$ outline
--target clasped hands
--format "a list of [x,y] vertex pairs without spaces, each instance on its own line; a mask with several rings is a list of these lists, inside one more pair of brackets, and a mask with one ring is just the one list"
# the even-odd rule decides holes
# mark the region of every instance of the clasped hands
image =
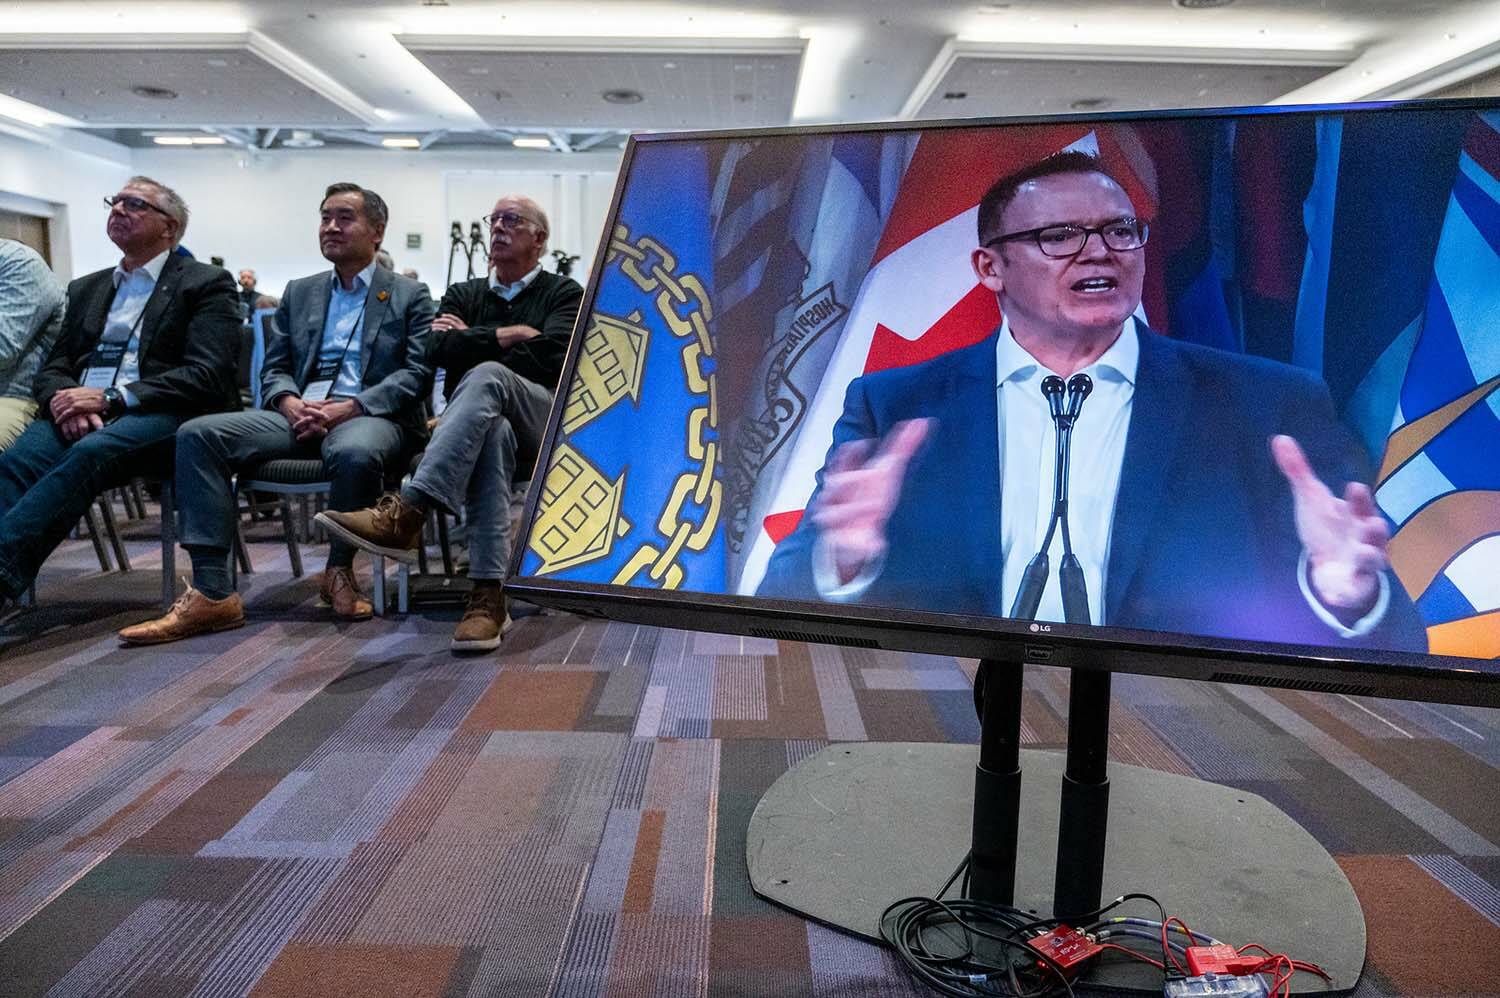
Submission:
[[108,408],[102,388],[76,387],[58,390],[50,400],[49,409],[53,422],[65,439],[71,442],[79,440],[88,433],[101,428],[104,424],[103,414]]
[[[1349,482],[1340,499],[1316,476],[1295,438],[1279,434],[1269,440],[1273,459],[1292,491],[1296,532],[1308,559],[1308,581],[1316,597],[1328,608],[1357,614],[1370,611],[1378,598],[1381,574],[1389,564],[1387,553],[1389,530],[1366,484]],[[841,584],[846,584],[883,557],[887,546],[886,526],[898,500],[907,467],[928,436],[932,420],[918,419],[897,423],[882,441],[856,440],[840,445],[828,463],[817,503],[807,512],[831,556]]]
[[300,442],[321,438],[338,425],[360,414],[364,411],[356,399],[338,399],[322,401],[312,401],[288,394],[277,400],[276,407],[290,424],[295,439]]

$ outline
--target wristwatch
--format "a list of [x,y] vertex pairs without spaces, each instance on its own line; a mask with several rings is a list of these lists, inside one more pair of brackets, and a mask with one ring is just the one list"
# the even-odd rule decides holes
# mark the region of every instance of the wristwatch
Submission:
[[124,414],[127,408],[125,396],[118,388],[112,386],[104,389],[103,396],[106,406],[104,414],[106,420],[113,420]]

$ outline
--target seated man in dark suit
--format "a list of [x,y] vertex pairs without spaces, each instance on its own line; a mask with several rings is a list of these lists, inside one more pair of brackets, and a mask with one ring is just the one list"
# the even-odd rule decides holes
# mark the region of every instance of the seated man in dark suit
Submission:
[[[1306,644],[1348,643],[1390,650],[1425,650],[1425,636],[1411,602],[1387,568],[1387,531],[1323,382],[1308,372],[1266,360],[1174,341],[1153,333],[1133,317],[1141,301],[1147,229],[1125,191],[1092,156],[1070,151],[996,182],[981,203],[972,264],[979,282],[997,294],[1004,324],[980,343],[911,367],[870,374],[851,383],[827,460],[799,528],[776,548],[759,594],[999,617],[1011,614],[1032,556],[1046,543],[1055,567],[1071,542],[1086,587],[1087,621],[1114,626]],[[1050,374],[1065,379],[1087,373],[1095,386],[1073,429],[1069,507],[1072,533],[1050,531],[1054,424],[1041,385]],[[1036,619],[1064,621],[1065,598],[1054,570],[1041,594]],[[1323,481],[1350,484],[1336,497]]]
[[29,586],[40,566],[100,492],[169,459],[173,435],[184,420],[238,405],[234,386],[239,320],[233,282],[225,271],[173,253],[188,222],[188,208],[174,191],[147,177],[133,177],[111,198],[106,234],[122,253],[121,264],[71,281],[62,332],[32,383],[40,415],[0,457],[0,598],[15,598]]
[[[331,484],[330,507],[350,511],[370,504],[380,495],[386,476],[397,472],[427,437],[422,403],[433,380],[425,355],[434,306],[425,286],[378,267],[374,260],[389,214],[381,197],[350,182],[330,185],[321,204],[320,249],[335,269],[289,283],[276,313],[261,375],[263,410],[223,414],[192,421],[177,436],[176,478],[181,508],[181,538],[192,559],[194,584],[164,617],[121,630],[120,639],[135,644],[160,643],[243,624],[243,604],[230,586],[227,557],[233,540],[235,502],[229,483],[236,472],[279,457],[322,457]],[[352,569],[353,547],[333,541],[320,592],[340,619],[366,619],[374,609],[357,588]]]
[[510,557],[511,483],[518,467],[527,473],[534,464],[582,297],[582,289],[574,280],[541,270],[549,229],[548,219],[537,203],[514,194],[499,198],[490,217],[490,275],[455,284],[445,293],[433,326],[432,360],[446,370],[445,391],[450,401],[411,484],[373,508],[352,513],[321,512],[318,519],[335,535],[368,550],[413,559],[427,511],[435,505],[450,512],[465,509],[473,586],[468,607],[450,642],[453,651],[485,652],[498,646],[509,621],[501,589]]

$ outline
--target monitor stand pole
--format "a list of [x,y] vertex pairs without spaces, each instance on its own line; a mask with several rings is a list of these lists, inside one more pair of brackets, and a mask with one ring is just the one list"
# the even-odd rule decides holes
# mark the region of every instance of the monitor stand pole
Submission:
[[[1101,902],[1109,805],[1107,760],[1111,675],[1106,672],[1072,670],[1070,682],[1067,761],[1061,787],[1054,889],[1054,914],[1085,913],[1097,910]],[[981,709],[980,752],[975,772],[968,897],[1006,905],[1014,903],[1021,793],[1020,736],[1023,665],[982,659],[976,679]]]
[[1057,855],[1054,884],[1054,913],[1059,915],[1088,913],[1099,909],[1103,883],[1110,788],[1107,766],[1111,674],[1073,669],[1070,680],[1066,766],[1061,787]]
[[986,659],[980,661],[975,679],[981,726],[979,758],[975,769],[973,815],[971,837],[969,897],[1003,904],[1012,904],[1014,899],[1021,791],[1020,741],[1023,665]]

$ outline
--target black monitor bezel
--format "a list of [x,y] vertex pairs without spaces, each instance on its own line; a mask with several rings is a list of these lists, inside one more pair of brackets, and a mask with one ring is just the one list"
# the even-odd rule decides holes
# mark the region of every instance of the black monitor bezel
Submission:
[[[1055,665],[1061,667],[1500,708],[1500,665],[1466,657],[1423,654],[1415,662],[1400,653],[1325,646],[1277,644],[1103,626],[1029,622],[848,603],[832,604],[748,596],[580,583],[521,574],[526,539],[540,500],[540,475],[533,477],[513,546],[507,592],[528,602],[593,617],[672,628]],[[614,225],[638,148],[658,143],[747,140],[778,136],[847,134],[865,132],[919,132],[996,127],[1279,116],[1287,117],[1448,110],[1500,110],[1500,99],[1465,98],[1332,104],[1162,110],[838,124],[747,129],[632,134],[628,140],[607,215],[541,447],[537,468],[545,468],[562,422],[562,396],[576,372],[583,338],[576,334],[592,313]]]

